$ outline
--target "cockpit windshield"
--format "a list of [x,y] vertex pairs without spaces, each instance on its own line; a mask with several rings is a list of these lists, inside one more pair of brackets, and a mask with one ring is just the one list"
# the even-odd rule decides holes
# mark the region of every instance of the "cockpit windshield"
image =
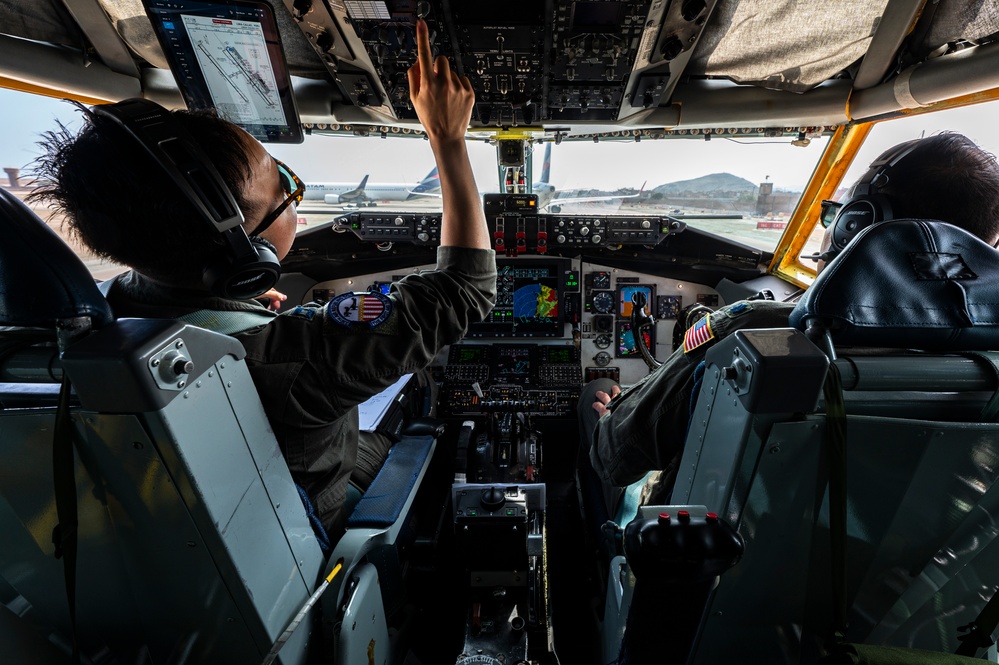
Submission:
[[[720,137],[699,131],[685,137],[651,140],[632,137],[605,140],[531,144],[530,173],[514,174],[514,186],[538,195],[541,212],[586,215],[669,215],[683,220],[689,225],[765,251],[773,251],[828,141],[828,136],[801,136],[797,138]],[[327,221],[345,209],[440,210],[441,199],[429,145],[420,139],[389,136],[383,139],[334,136],[309,136],[302,145],[273,145],[268,149],[295,168],[310,188],[299,211],[302,230]],[[481,192],[498,192],[509,186],[508,175],[496,168],[496,148],[487,141],[471,141],[469,150]]]
[[[627,135],[583,141],[531,142],[525,172],[509,173],[498,167],[494,141],[470,139],[469,150],[480,192],[518,191],[535,193],[543,213],[597,216],[628,215],[669,216],[683,220],[688,226],[767,252],[774,251],[829,141],[828,133],[793,132],[789,127],[778,137],[758,136],[762,130],[746,128],[747,136],[732,135],[732,130],[690,130],[667,138]],[[298,207],[299,232],[323,224],[350,211],[440,211],[441,203],[439,182],[429,144],[420,138],[389,133],[383,137],[346,135],[313,128],[302,144],[267,144],[267,150],[294,169],[307,185],[306,197]],[[964,132],[989,152],[999,152],[999,129],[985,120],[999,101],[878,122],[860,150],[836,194],[839,199],[881,151],[904,140],[943,131]],[[55,99],[0,89],[13,132],[2,153],[5,169],[20,170],[38,154],[34,142],[59,121],[72,128],[79,126],[79,114],[71,104]],[[93,258],[92,271],[101,279],[121,270]],[[805,247],[805,254],[818,252],[823,229],[817,224]],[[807,270],[815,267],[806,259],[799,264]]]

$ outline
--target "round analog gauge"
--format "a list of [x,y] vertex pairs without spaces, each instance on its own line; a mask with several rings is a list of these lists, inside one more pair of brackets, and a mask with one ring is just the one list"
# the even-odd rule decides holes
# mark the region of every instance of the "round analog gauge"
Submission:
[[591,287],[594,289],[610,289],[611,281],[610,273],[601,271],[592,273]]
[[592,308],[594,312],[602,314],[608,314],[614,312],[615,302],[615,293],[608,291],[593,292],[592,299]]
[[594,339],[594,343],[597,348],[604,349],[610,347],[613,341],[611,335],[607,334],[601,334]]
[[611,357],[608,352],[601,351],[594,356],[594,361],[597,366],[604,367],[608,365],[611,361]]

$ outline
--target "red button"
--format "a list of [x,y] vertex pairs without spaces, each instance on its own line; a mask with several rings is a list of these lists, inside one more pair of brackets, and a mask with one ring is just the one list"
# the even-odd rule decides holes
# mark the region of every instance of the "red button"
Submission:
[[690,523],[690,515],[688,511],[684,510],[680,510],[677,514],[681,522],[686,523]]
[[667,513],[663,512],[658,515],[658,522],[661,524],[669,524],[671,520],[671,516]]
[[713,512],[706,512],[706,521],[713,523],[718,522],[719,517],[718,517],[717,513]]

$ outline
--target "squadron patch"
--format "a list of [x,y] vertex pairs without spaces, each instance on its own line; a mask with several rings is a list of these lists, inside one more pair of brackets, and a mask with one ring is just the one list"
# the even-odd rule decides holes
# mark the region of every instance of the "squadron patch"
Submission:
[[726,309],[728,313],[734,316],[739,316],[748,312],[753,308],[748,302],[738,302]]
[[331,320],[342,327],[352,327],[358,324],[365,324],[370,328],[376,328],[387,320],[392,312],[392,301],[384,294],[373,292],[366,292],[362,293],[345,293],[332,299],[327,305],[328,314]]
[[703,317],[687,330],[684,337],[683,345],[684,353],[688,353],[714,339],[715,335],[711,327],[711,315]]
[[312,320],[315,316],[317,309],[310,307],[296,306],[293,310],[289,311],[286,315]]

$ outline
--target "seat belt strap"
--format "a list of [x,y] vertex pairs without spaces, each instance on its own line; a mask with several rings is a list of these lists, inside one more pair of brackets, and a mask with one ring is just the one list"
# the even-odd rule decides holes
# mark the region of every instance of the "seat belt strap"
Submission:
[[174,317],[178,320],[209,330],[223,334],[230,335],[265,325],[271,322],[278,315],[246,311],[232,311],[204,309]]
[[847,476],[846,433],[847,423],[841,376],[835,364],[830,363],[823,388],[826,412],[823,440],[826,451],[829,480],[830,557],[833,600],[833,624],[831,638],[835,644],[845,639],[848,613],[846,581],[847,577]]
[[75,432],[69,410],[70,384],[68,376],[64,373],[55,416],[53,448],[53,471],[54,493],[58,521],[52,535],[56,558],[62,558],[69,614],[73,661],[77,665],[81,662],[76,628],[76,572],[78,533],[77,491],[75,477],[74,438]]

